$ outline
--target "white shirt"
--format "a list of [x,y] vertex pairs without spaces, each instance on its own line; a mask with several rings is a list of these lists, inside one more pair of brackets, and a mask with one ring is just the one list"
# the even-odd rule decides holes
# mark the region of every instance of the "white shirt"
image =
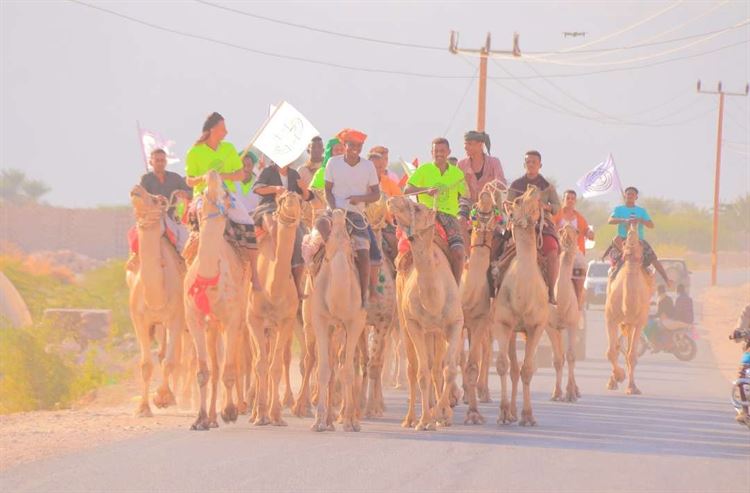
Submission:
[[254,224],[251,215],[257,206],[260,200],[260,196],[249,189],[247,194],[243,194],[242,182],[237,180],[235,183],[235,187],[237,191],[233,194],[236,201],[242,206],[244,214],[249,217],[241,224]]
[[365,207],[365,203],[359,203],[355,205],[350,204],[349,197],[357,195],[363,195],[367,194],[372,186],[379,185],[379,181],[374,164],[370,161],[362,157],[357,165],[351,166],[345,162],[344,156],[334,156],[328,162],[325,171],[325,181],[333,183],[332,193],[336,202],[336,207],[357,212],[364,212]]

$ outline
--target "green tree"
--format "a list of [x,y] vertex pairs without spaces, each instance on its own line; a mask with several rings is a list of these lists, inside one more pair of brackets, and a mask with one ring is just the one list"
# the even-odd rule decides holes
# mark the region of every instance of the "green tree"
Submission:
[[26,180],[20,185],[25,195],[34,202],[38,202],[40,198],[51,190],[45,183],[39,180]]
[[41,197],[50,191],[50,187],[40,180],[32,180],[27,178],[24,172],[17,169],[2,170],[0,174],[0,199],[15,203],[38,202]]

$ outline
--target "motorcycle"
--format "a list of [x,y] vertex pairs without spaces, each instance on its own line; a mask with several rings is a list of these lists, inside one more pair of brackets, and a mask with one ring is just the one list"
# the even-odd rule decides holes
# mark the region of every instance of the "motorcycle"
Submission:
[[741,330],[737,329],[729,336],[730,340],[744,343],[744,349],[738,374],[738,378],[733,381],[733,386],[731,396],[732,403],[737,413],[737,420],[740,424],[744,424],[750,429],[750,415],[749,411],[750,401],[750,329]]
[[[693,359],[697,352],[697,343],[698,335],[697,331],[693,325],[689,325],[682,328],[671,330],[662,327],[657,317],[650,317],[647,327],[641,332],[641,336],[638,347],[638,358],[644,355],[647,349],[653,353],[664,352],[668,352],[674,355],[678,359],[682,361],[689,361]],[[619,338],[619,348],[623,355],[627,355],[628,345],[623,335]],[[656,333],[657,343],[652,341],[649,337],[649,335]],[[667,335],[671,337],[663,337]]]

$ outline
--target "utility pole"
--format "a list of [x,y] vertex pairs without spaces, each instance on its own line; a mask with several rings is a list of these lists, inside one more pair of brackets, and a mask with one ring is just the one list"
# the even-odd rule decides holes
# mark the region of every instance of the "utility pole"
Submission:
[[455,31],[451,31],[449,50],[452,54],[466,53],[474,55],[479,54],[480,60],[480,66],[478,94],[477,126],[476,130],[481,132],[485,131],[486,111],[487,62],[488,58],[491,54],[509,54],[520,58],[521,54],[518,42],[519,38],[518,32],[513,34],[513,49],[510,51],[491,51],[491,33],[487,34],[485,45],[479,49],[458,49],[458,33]]
[[707,91],[701,89],[701,80],[697,81],[697,92],[703,94],[719,94],[719,105],[717,131],[716,158],[715,167],[714,196],[713,219],[711,269],[711,286],[715,286],[717,282],[718,250],[718,231],[719,209],[720,173],[723,126],[723,120],[724,102],[725,96],[747,96],[750,89],[750,84],[746,84],[744,93],[736,92],[725,92],[722,88],[722,83],[718,82],[717,91]]

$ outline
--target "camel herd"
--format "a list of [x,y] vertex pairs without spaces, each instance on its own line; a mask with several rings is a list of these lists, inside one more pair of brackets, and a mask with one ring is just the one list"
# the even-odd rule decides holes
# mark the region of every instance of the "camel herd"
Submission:
[[[218,173],[208,172],[199,215],[198,247],[184,262],[164,234],[168,202],[137,185],[131,193],[138,237],[138,262],[127,271],[130,313],[141,350],[142,396],[137,415],[152,416],[148,397],[153,369],[151,345],[158,342],[162,376],[153,403],[162,408],[177,403],[173,389],[181,388],[180,401],[189,403],[197,391],[199,410],[191,429],[206,430],[217,426],[217,399],[222,398],[221,420],[231,422],[247,411],[253,424],[285,426],[281,411],[287,406],[296,417],[313,416],[312,431],[333,430],[337,421],[347,431],[360,431],[360,417],[378,417],[384,414],[383,379],[387,353],[408,377],[409,400],[402,426],[422,431],[453,424],[453,410],[463,394],[456,380],[461,370],[467,424],[484,424],[477,402],[490,402],[488,380],[493,351],[501,385],[497,424],[536,425],[532,410],[531,387],[538,344],[545,331],[551,341],[556,379],[551,399],[575,402],[581,395],[575,379],[575,343],[580,311],[571,277],[577,246],[577,231],[569,226],[560,231],[560,275],[556,287],[557,304],[551,306],[538,256],[538,225],[542,215],[537,191],[532,187],[510,204],[498,187],[487,187],[480,193],[472,228],[469,255],[460,285],[456,284],[444,249],[436,237],[435,212],[401,195],[369,205],[366,216],[379,242],[388,216],[395,219],[408,242],[408,261],[384,262],[380,266],[377,301],[363,307],[345,213],[335,209],[329,217],[330,233],[316,263],[309,263],[301,305],[290,268],[296,227],[304,220],[306,206],[298,195],[288,191],[277,198],[278,210],[263,217],[264,234],[259,235],[257,269],[261,287],[253,287],[243,257],[223,238],[230,202]],[[630,344],[627,355],[628,393],[640,393],[634,382],[638,340],[646,320],[653,282],[641,265],[642,249],[634,231],[625,242],[623,267],[609,284],[605,314],[610,345],[607,354],[613,368],[607,387],[614,390],[627,376],[618,363],[618,332],[623,332]],[[486,275],[491,266],[491,243],[498,219],[497,210],[504,210],[516,252],[506,263],[498,289],[491,288]],[[295,399],[290,384],[291,351],[294,335],[303,343],[300,367],[302,382]],[[516,340],[519,334],[525,341],[523,362],[516,358]],[[523,386],[523,404],[519,420],[516,403],[519,377]],[[562,382],[566,360],[569,372],[564,392]]]

